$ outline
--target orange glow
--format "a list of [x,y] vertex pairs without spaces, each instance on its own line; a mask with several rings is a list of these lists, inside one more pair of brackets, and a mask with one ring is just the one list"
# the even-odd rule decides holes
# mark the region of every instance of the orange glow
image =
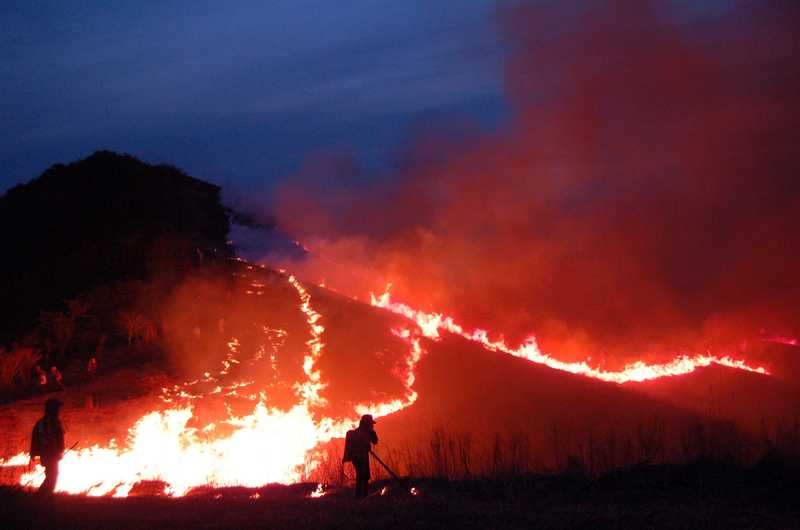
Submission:
[[386,309],[403,316],[416,323],[423,335],[429,339],[438,340],[442,331],[454,334],[476,343],[491,351],[502,352],[559,370],[614,383],[639,382],[669,376],[683,375],[692,372],[697,368],[716,364],[742,370],[764,374],[770,374],[763,366],[750,366],[744,360],[709,354],[690,355],[686,354],[679,355],[671,361],[661,364],[650,364],[640,361],[628,364],[621,371],[607,371],[591,367],[585,362],[564,362],[540,351],[535,337],[531,335],[516,348],[507,345],[503,339],[491,340],[487,331],[482,329],[467,331],[451,317],[438,313],[427,313],[402,303],[392,301],[388,290],[378,297],[371,295],[371,302],[374,306]]
[[356,410],[359,415],[367,414],[371,414],[376,417],[383,416],[396,412],[412,404],[417,400],[418,396],[417,392],[412,389],[415,379],[415,372],[416,365],[422,356],[424,352],[420,344],[420,338],[407,329],[402,328],[400,329],[393,329],[392,332],[395,336],[405,341],[409,346],[410,353],[406,360],[407,370],[407,374],[405,383],[406,393],[403,399],[396,399],[389,402],[374,404],[356,406]]
[[[161,390],[162,407],[142,415],[128,431],[127,439],[67,452],[62,461],[57,491],[125,497],[139,481],[161,481],[165,483],[164,495],[182,496],[194,487],[205,485],[258,487],[268,483],[294,483],[303,479],[303,470],[312,471],[319,463],[314,449],[320,444],[343,436],[360,415],[370,413],[378,418],[406,408],[417,400],[419,394],[414,390],[416,366],[425,353],[421,339],[439,340],[442,332],[454,333],[491,351],[505,353],[556,369],[613,383],[640,381],[689,373],[699,367],[717,364],[767,375],[766,368],[750,366],[742,360],[712,355],[682,355],[665,364],[630,363],[621,371],[606,371],[591,367],[585,362],[562,362],[540,351],[533,336],[514,349],[501,339],[493,341],[486,330],[467,331],[451,317],[436,313],[428,313],[391,300],[388,292],[378,297],[372,296],[372,304],[410,319],[417,325],[393,328],[391,333],[407,345],[403,396],[387,402],[357,404],[346,418],[321,417],[316,411],[327,402],[320,394],[326,387],[317,365],[325,350],[323,316],[313,307],[311,294],[293,275],[286,279],[297,293],[308,331],[302,366],[303,379],[293,384],[297,402],[286,411],[270,406],[267,394],[251,379],[233,379],[232,370],[259,362],[275,364],[274,351],[270,354],[266,343],[257,347],[252,359],[240,359],[240,341],[232,336],[227,342],[227,350],[218,372],[204,371],[201,377]],[[227,407],[227,417],[201,423],[195,412],[195,400],[211,395],[240,397],[253,403],[250,413],[238,417]],[[44,479],[44,468],[37,466],[21,476],[20,485],[37,487]],[[20,466],[28,463],[28,454],[23,452],[0,462],[0,466]],[[259,325],[265,336],[284,340],[287,331]],[[310,497],[318,498],[327,492],[320,483]],[[252,282],[254,296],[265,285]]]
[[[224,383],[232,367],[242,363],[238,358],[239,340],[231,338],[221,369],[215,375],[206,370],[200,378],[162,390],[163,409],[146,413],[129,430],[127,440],[120,444],[112,440],[105,446],[98,445],[66,453],[61,463],[57,491],[95,496],[110,495],[125,498],[137,482],[148,480],[166,482],[165,495],[182,496],[191,488],[202,485],[255,487],[270,483],[293,483],[302,480],[301,470],[313,470],[317,463],[312,450],[319,444],[344,435],[364,410],[380,417],[413,403],[417,394],[409,387],[415,381],[411,372],[405,382],[409,386],[405,398],[386,403],[359,404],[349,418],[315,418],[311,410],[325,403],[319,392],[325,387],[316,364],[323,352],[321,316],[312,306],[310,293],[291,275],[287,280],[297,292],[309,331],[303,362],[304,380],[294,384],[298,403],[285,412],[269,406],[265,392],[251,388],[255,382],[246,380]],[[191,421],[197,421],[191,401],[204,397],[192,388],[199,383],[209,384],[209,394],[244,397],[254,402],[252,413],[238,418],[228,409],[228,417],[193,428]],[[394,333],[410,345],[408,364],[410,373],[422,354],[418,338],[406,329]],[[37,465],[32,471],[22,474],[20,485],[38,487],[44,479],[44,469]],[[22,452],[7,460],[0,460],[1,466],[17,466],[27,464],[29,454]],[[287,332],[264,327],[265,332],[281,337]],[[311,497],[319,497],[325,494],[324,485],[319,485]],[[265,349],[262,345],[257,351],[254,362],[262,358]],[[227,427],[225,435],[218,434],[217,429],[222,423]]]

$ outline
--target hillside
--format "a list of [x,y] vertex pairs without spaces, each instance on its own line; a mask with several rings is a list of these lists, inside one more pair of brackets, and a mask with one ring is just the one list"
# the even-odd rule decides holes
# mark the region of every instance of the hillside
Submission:
[[[707,420],[694,411],[622,386],[600,382],[488,351],[453,335],[436,341],[420,338],[421,358],[414,363],[408,341],[397,331],[414,327],[396,315],[320,288],[303,284],[290,276],[239,262],[228,278],[191,278],[176,288],[164,304],[165,338],[172,372],[157,364],[104,376],[87,385],[76,384],[61,392],[69,444],[80,442],[80,447],[62,465],[66,491],[115,491],[125,482],[124,492],[141,480],[160,480],[182,493],[207,482],[255,486],[270,482],[292,483],[302,479],[341,481],[341,436],[363,410],[390,404],[397,412],[379,418],[380,452],[400,472],[453,478],[575,467],[594,474],[645,462],[684,461],[710,456],[702,442],[736,443],[749,448],[753,439],[727,420]],[[0,407],[0,428],[5,440],[2,457],[9,458],[26,447],[28,431],[49,394]],[[114,466],[94,464],[107,447],[115,437]],[[262,460],[242,459],[252,444],[266,449]],[[17,482],[21,468],[4,467],[5,482]],[[146,430],[128,431],[149,412]],[[416,377],[409,388],[409,368]]]
[[784,380],[781,373],[770,377],[720,366],[709,366],[678,378],[668,378],[624,385],[629,389],[694,412],[701,415],[735,422],[739,427],[753,433],[761,433],[765,430],[775,430],[778,426],[794,428],[800,418],[800,392],[797,385]]
[[[227,242],[228,212],[219,202],[219,189],[167,166],[151,166],[128,156],[101,152],[68,166],[55,166],[33,182],[13,189],[0,199],[0,215],[5,219],[3,241],[19,250],[17,259],[4,262],[4,296],[22,301],[2,309],[10,314],[4,337],[23,337],[31,362],[58,363],[64,370],[64,385],[27,389],[27,398],[0,406],[1,458],[8,459],[25,450],[30,429],[47,397],[63,398],[68,444],[80,444],[62,463],[62,490],[126,496],[141,482],[156,482],[174,496],[208,484],[258,487],[268,482],[294,483],[303,480],[342,483],[341,438],[362,412],[379,415],[380,452],[400,473],[454,479],[559,470],[594,475],[645,463],[721,459],[743,465],[755,462],[772,440],[757,428],[761,419],[778,410],[788,418],[796,403],[785,384],[774,377],[713,368],[638,384],[619,385],[561,371],[500,352],[492,352],[463,337],[445,331],[434,341],[410,320],[278,271],[233,257]],[[0,481],[17,484],[25,471],[13,460],[4,462]],[[90,375],[84,367],[88,357],[97,357],[102,369]],[[257,461],[241,458],[255,447],[269,456]],[[18,368],[24,383],[29,371]],[[18,345],[5,358],[24,350]]]

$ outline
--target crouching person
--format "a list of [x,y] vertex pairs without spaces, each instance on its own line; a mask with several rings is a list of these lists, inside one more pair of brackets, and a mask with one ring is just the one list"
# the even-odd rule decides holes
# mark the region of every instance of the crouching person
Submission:
[[378,438],[374,429],[375,421],[370,414],[362,416],[358,428],[348,431],[346,435],[343,462],[351,462],[354,468],[356,475],[355,498],[360,499],[367,497],[369,488],[370,473],[369,456],[372,446],[378,443]]
[[63,404],[59,399],[51,398],[45,404],[45,415],[37,421],[32,431],[30,452],[31,464],[34,458],[38,456],[42,465],[45,469],[45,479],[39,489],[39,493],[54,493],[57,484],[59,469],[59,464],[64,452],[64,431],[59,416],[60,409]]

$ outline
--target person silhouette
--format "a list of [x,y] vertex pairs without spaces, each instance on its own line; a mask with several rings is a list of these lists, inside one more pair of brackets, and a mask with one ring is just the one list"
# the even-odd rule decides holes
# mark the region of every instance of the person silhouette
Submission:
[[378,443],[378,438],[374,429],[375,421],[371,415],[366,414],[361,417],[358,428],[348,431],[345,440],[345,449],[343,458],[343,462],[351,462],[354,468],[356,475],[356,482],[354,494],[356,499],[364,498],[368,495],[370,475],[369,456],[372,446]]
[[45,404],[45,415],[36,422],[32,431],[30,453],[31,465],[34,458],[38,456],[45,469],[45,479],[39,489],[39,493],[53,493],[56,487],[59,473],[59,464],[64,452],[64,430],[59,417],[59,413],[63,403],[59,399],[51,398]]

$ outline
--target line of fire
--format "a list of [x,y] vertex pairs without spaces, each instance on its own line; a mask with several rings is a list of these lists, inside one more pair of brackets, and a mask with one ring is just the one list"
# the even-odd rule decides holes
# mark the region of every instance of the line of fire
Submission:
[[797,0],[469,0],[116,2],[3,2],[0,77],[0,289],[0,528],[365,528],[709,528],[800,528],[800,4]]
[[[713,353],[681,354],[665,363],[650,364],[639,360],[614,371],[593,367],[587,362],[565,362],[540,351],[533,336],[514,348],[482,329],[468,331],[446,315],[425,312],[392,300],[388,292],[370,298],[373,309],[314,285],[312,291],[294,276],[236,260],[235,284],[242,289],[237,295],[261,318],[245,323],[219,314],[214,331],[225,343],[223,358],[193,379],[163,387],[155,404],[133,421],[123,437],[97,442],[87,436],[86,423],[97,419],[92,391],[63,392],[67,404],[68,440],[77,444],[64,454],[56,492],[125,497],[144,485],[160,484],[161,495],[184,496],[193,488],[210,486],[260,486],[270,483],[290,484],[312,475],[325,461],[327,448],[356,424],[359,417],[368,414],[388,424],[401,410],[411,414],[420,394],[415,385],[417,364],[442,340],[462,342],[465,349],[477,347],[494,355],[517,357],[534,364],[614,385],[607,392],[615,392],[617,386],[682,376],[713,365],[767,379],[772,377],[767,368],[733,356]],[[392,355],[388,377],[397,378],[396,397],[339,403],[331,404],[328,390],[337,382],[323,378],[322,359],[328,354],[325,338],[338,319],[328,319],[315,306],[313,292],[318,291],[331,311],[343,311],[339,306],[363,305],[358,311],[370,314],[363,319],[375,328],[368,332],[386,342],[383,355]],[[42,465],[26,470],[31,457],[26,450],[2,459],[6,478],[11,477],[24,487],[39,487],[46,477]],[[288,287],[296,293],[294,309],[304,322],[305,329],[288,328],[275,313],[276,306],[258,302],[278,298]],[[296,380],[283,379],[280,361],[293,344],[302,344],[302,368]],[[270,396],[276,387],[293,398],[293,403],[280,405]],[[326,485],[321,481],[310,495],[323,496]],[[191,331],[200,339],[209,332],[194,325]],[[241,327],[247,336],[230,335],[233,327]],[[117,415],[113,408],[102,414]]]

